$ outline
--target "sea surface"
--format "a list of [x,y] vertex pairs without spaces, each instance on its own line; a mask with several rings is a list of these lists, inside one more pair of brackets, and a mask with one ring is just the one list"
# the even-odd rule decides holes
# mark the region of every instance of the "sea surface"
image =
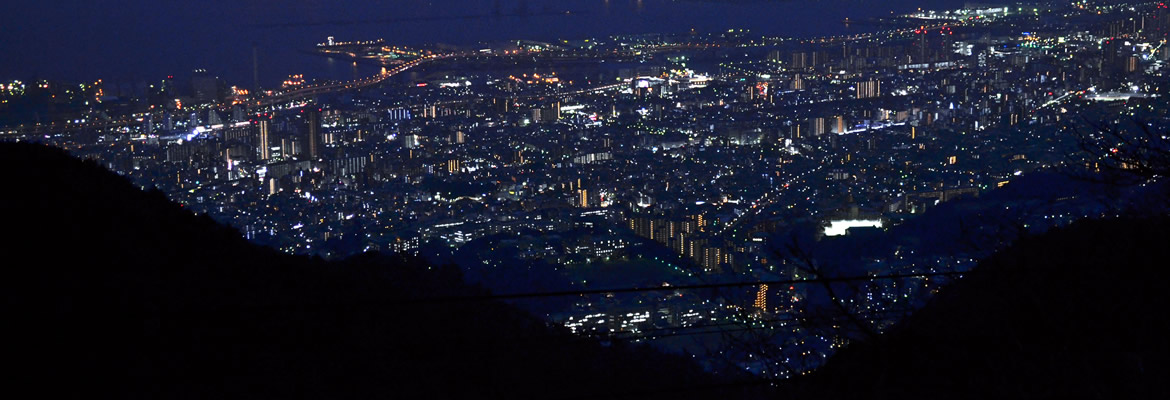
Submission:
[[303,74],[310,79],[347,79],[374,74],[374,67],[312,54],[307,49],[333,35],[338,41],[382,38],[393,44],[416,45],[440,43],[462,45],[513,39],[552,40],[643,33],[714,32],[747,28],[756,33],[779,36],[813,36],[876,29],[869,25],[844,26],[842,20],[903,13],[917,9],[949,9],[964,5],[962,0],[449,0],[394,0],[386,1],[326,0],[112,0],[108,1],[48,0],[4,2],[0,7],[0,81],[42,79],[80,82],[98,80],[126,83],[152,82],[172,74],[181,79],[202,68],[234,85],[252,86],[252,48],[257,49],[261,85],[274,86],[291,74]]

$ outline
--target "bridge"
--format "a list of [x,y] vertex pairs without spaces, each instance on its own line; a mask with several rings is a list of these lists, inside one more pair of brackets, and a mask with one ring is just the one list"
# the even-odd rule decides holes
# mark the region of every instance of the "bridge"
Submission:
[[387,79],[419,65],[438,59],[449,57],[445,55],[433,55],[417,59],[390,69],[371,77],[349,81],[307,86],[302,87],[286,92],[279,93],[273,96],[261,98],[253,102],[246,103],[250,106],[259,107],[270,106],[274,104],[288,102],[303,98],[315,96],[332,92],[338,92],[369,87],[379,84]]
[[[605,57],[625,58],[637,56],[638,52],[615,52],[544,51],[500,54],[488,54],[476,52],[465,52],[427,55],[406,63],[390,68],[375,76],[343,82],[334,82],[300,87],[286,91],[278,92],[271,96],[249,100],[240,104],[249,108],[262,108],[320,95],[370,87],[377,85],[412,68],[439,60],[478,59],[487,58],[500,59],[519,58],[555,61],[575,61]],[[118,119],[87,121],[79,123],[60,121],[4,127],[0,127],[0,137],[46,136],[81,130],[96,129],[104,130],[125,128],[142,124],[149,118],[155,121],[162,120],[164,113],[160,111],[145,115],[141,114],[122,117]],[[552,94],[525,96],[526,97],[561,97],[594,93],[619,88],[623,85],[616,84]],[[709,49],[714,46],[688,44],[673,46],[657,46],[641,49],[641,53],[648,53],[686,49]],[[221,103],[210,107],[221,111],[230,110],[235,104]]]
[[[365,88],[379,84],[390,78],[410,69],[431,61],[448,57],[448,55],[432,55],[399,65],[374,76],[350,81],[321,84],[301,87],[243,103],[242,105],[252,108],[261,108],[323,94]],[[155,112],[148,115],[127,116],[119,119],[103,120],[74,123],[67,121],[56,121],[49,123],[29,124],[0,128],[0,137],[14,137],[51,135],[74,131],[92,129],[115,129],[143,124],[149,118],[156,121],[162,119],[162,112]],[[230,110],[234,104],[222,103],[211,107],[221,111]]]

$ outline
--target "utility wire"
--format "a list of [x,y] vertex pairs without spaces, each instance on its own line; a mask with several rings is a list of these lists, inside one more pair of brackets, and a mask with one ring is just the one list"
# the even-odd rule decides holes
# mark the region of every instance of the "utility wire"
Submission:
[[619,293],[652,292],[743,287],[765,284],[770,285],[791,285],[813,283],[837,283],[865,281],[915,278],[925,278],[943,276],[959,276],[967,272],[929,272],[922,273],[853,276],[779,280],[767,280],[725,283],[714,283],[645,287],[636,287],[540,292],[522,293],[488,294],[483,295],[461,296],[419,297],[408,301],[423,303],[433,303],[493,300],[574,296]]

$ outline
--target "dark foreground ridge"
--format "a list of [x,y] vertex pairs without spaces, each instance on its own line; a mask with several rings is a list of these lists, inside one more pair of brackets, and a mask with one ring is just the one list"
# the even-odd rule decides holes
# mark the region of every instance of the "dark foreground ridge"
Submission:
[[234,230],[188,212],[155,191],[145,192],[97,165],[72,158],[63,151],[36,145],[0,143],[0,175],[5,188],[1,203],[9,239],[3,244],[5,361],[16,373],[7,380],[44,395],[150,398],[288,397],[437,398],[684,398],[726,395],[740,386],[717,382],[687,359],[619,343],[607,346],[568,334],[506,304],[490,301],[429,304],[420,297],[483,295],[482,291],[464,284],[455,268],[429,267],[419,260],[371,255],[335,262],[288,255],[250,244]]
[[1170,290],[1167,267],[1170,259],[1170,218],[1156,217],[1141,219],[1084,220],[1035,237],[1025,238],[983,262],[968,276],[943,290],[928,306],[877,339],[853,345],[831,358],[824,368],[781,386],[783,397],[806,398],[927,399],[952,398],[1000,399],[1005,398],[1169,398],[1170,323],[1167,317],[1166,297]]
[[[9,240],[3,242],[5,359],[11,383],[49,397],[208,398],[212,397],[545,398],[747,398],[767,386],[715,380],[686,359],[627,345],[604,346],[546,326],[542,321],[498,301],[428,302],[420,298],[480,296],[486,293],[463,283],[457,271],[405,258],[365,255],[338,262],[292,256],[245,242],[236,231],[180,208],[157,192],[144,192],[97,165],[72,158],[63,151],[35,145],[0,143],[0,173],[5,189],[0,201]],[[1170,326],[1166,319],[1167,261],[1170,257],[1170,218],[1086,221],[1023,240],[979,265],[969,276],[941,292],[928,306],[878,339],[848,347],[812,375],[782,383],[773,396],[783,398],[1167,398]]]

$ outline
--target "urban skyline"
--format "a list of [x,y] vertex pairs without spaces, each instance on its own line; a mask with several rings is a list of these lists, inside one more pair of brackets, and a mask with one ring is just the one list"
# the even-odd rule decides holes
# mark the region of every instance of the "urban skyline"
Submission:
[[[1165,213],[1161,160],[1167,116],[1170,9],[1162,2],[1048,1],[1031,3],[977,4],[821,21],[845,33],[789,37],[736,28],[547,39],[493,39],[458,45],[401,43],[390,37],[355,37],[339,23],[334,34],[296,45],[312,53],[303,57],[353,67],[345,79],[308,73],[287,73],[277,85],[258,49],[235,62],[250,65],[250,77],[226,80],[202,67],[133,84],[45,79],[0,81],[0,140],[47,144],[119,174],[141,190],[160,192],[183,207],[232,228],[247,241],[288,254],[341,262],[367,253],[404,254],[434,265],[454,265],[466,281],[558,328],[589,339],[646,344],[661,352],[689,355],[708,372],[782,380],[810,374],[841,349],[883,335],[1014,242],[1082,221]],[[434,18],[436,24],[459,24],[466,17]],[[547,6],[522,15],[564,14]],[[468,301],[458,295],[430,301]]]

